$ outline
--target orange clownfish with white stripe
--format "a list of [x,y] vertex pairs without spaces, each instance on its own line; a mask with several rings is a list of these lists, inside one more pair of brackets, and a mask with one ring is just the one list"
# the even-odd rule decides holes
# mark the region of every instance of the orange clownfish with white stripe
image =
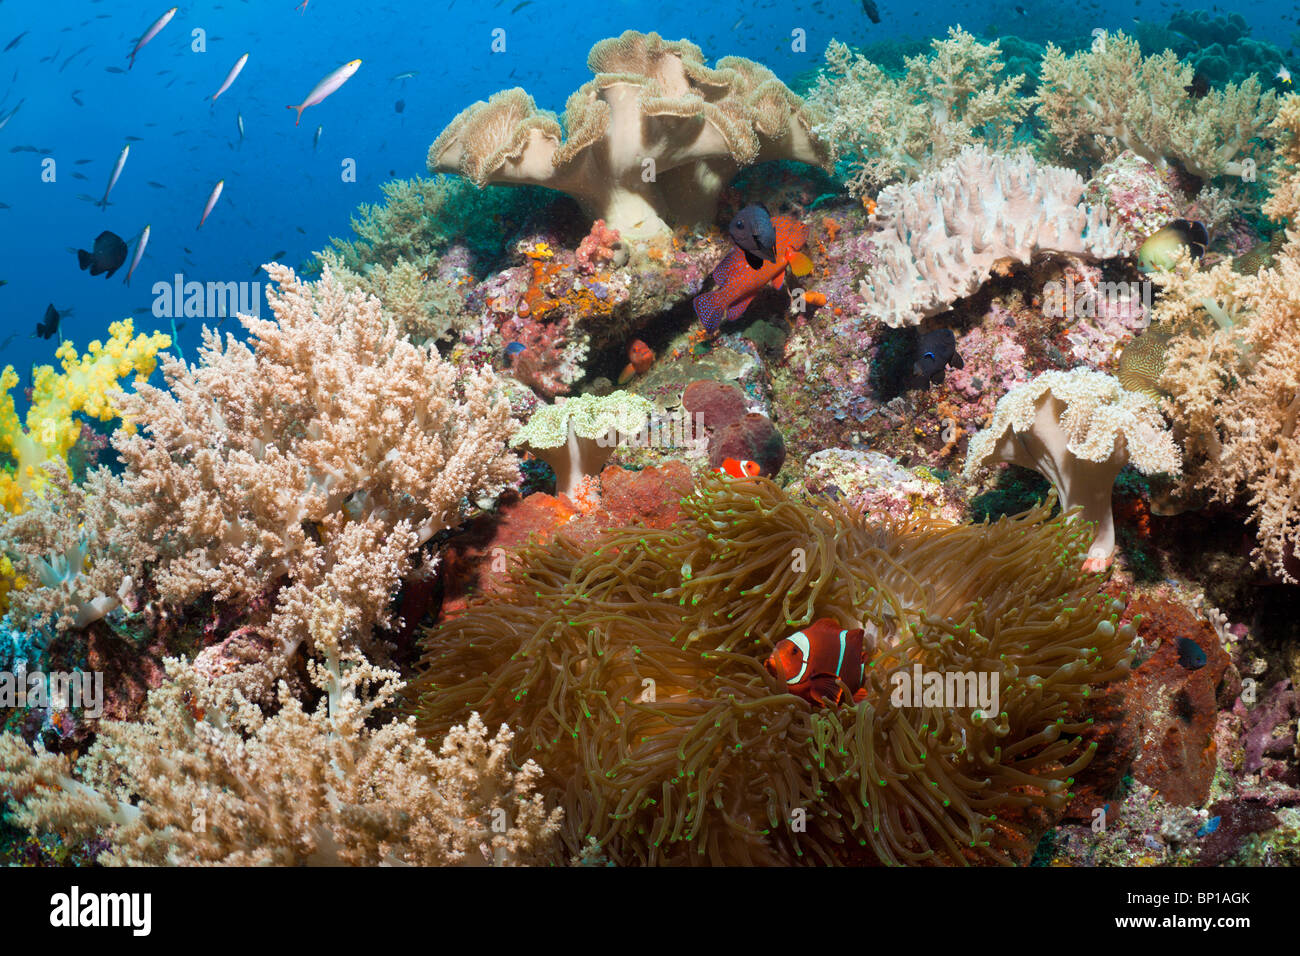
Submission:
[[864,645],[864,629],[845,629],[833,618],[822,618],[806,628],[778,642],[765,664],[770,673],[785,683],[788,692],[822,706],[845,703],[849,697],[854,703],[866,697],[865,674],[868,651]]
[[715,473],[724,474],[736,479],[756,477],[761,474],[762,469],[759,464],[751,460],[740,460],[733,458],[725,458],[720,467],[714,469]]

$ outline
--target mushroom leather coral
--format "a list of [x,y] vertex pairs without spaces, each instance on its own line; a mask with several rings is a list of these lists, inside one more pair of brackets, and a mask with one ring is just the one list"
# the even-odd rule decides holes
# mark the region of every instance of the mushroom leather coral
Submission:
[[969,477],[986,464],[1002,461],[1033,469],[1049,479],[1058,492],[1063,509],[1081,505],[1083,519],[1096,525],[1096,534],[1085,569],[1102,570],[1109,565],[1116,541],[1110,501],[1114,480],[1126,463],[1146,474],[1161,471],[1177,474],[1181,469],[1181,456],[1152,398],[1126,390],[1111,376],[1081,368],[1066,372],[1048,372],[1010,390],[998,403],[991,426],[971,439],[964,473]]
[[594,44],[587,62],[595,76],[569,97],[562,120],[536,106],[531,96],[519,88],[504,90],[463,110],[440,134],[428,151],[428,170],[458,172],[480,186],[496,182],[533,184],[557,189],[576,197],[593,219],[600,218],[625,237],[637,237],[713,220],[719,191],[739,168],[757,162],[787,158],[828,168],[829,150],[810,129],[820,117],[766,68],[742,57],[725,57],[709,69],[699,48],[687,40],[665,41],[657,34],[630,31]]

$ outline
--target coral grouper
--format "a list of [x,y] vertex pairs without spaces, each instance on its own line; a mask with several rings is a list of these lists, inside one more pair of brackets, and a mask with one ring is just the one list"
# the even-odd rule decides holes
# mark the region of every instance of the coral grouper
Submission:
[[705,329],[711,333],[717,330],[724,318],[734,320],[742,315],[762,288],[769,283],[778,290],[783,287],[787,265],[797,275],[806,275],[811,269],[811,261],[801,252],[807,240],[808,230],[806,225],[785,217],[771,219],[776,231],[775,262],[762,262],[760,269],[751,266],[743,250],[737,247],[717,266],[712,275],[717,288],[694,298],[694,309]]

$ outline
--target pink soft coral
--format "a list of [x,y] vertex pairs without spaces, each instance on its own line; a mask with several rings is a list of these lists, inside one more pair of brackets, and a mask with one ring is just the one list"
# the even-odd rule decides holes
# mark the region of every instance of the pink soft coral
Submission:
[[619,231],[606,226],[605,219],[596,219],[590,232],[581,242],[576,252],[579,272],[588,275],[594,274],[597,270],[600,262],[613,262],[617,253],[615,247],[620,241]]

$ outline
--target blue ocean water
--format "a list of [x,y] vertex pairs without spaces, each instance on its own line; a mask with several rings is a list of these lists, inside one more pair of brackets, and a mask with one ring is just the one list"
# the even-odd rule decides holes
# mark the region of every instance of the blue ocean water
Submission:
[[[467,104],[510,86],[524,86],[543,107],[562,112],[566,96],[590,76],[584,61],[592,43],[631,28],[697,42],[710,62],[731,53],[758,60],[788,81],[817,67],[832,36],[854,45],[935,38],[957,23],[980,35],[1068,42],[1099,28],[1129,30],[1137,20],[1165,21],[1185,5],[1147,0],[1063,5],[1036,0],[935,3],[879,0],[880,23],[872,24],[859,0],[672,4],[614,0],[556,3],[551,0],[352,2],[333,0],[248,0],[184,4],[126,71],[134,42],[168,7],[160,0],[0,0],[0,121],[17,107],[0,136],[0,308],[0,366],[11,363],[26,378],[32,364],[50,362],[58,341],[30,337],[48,304],[71,312],[60,331],[79,346],[105,335],[109,322],[133,314],[138,331],[172,329],[153,315],[154,284],[182,274],[187,281],[248,282],[265,278],[257,268],[274,255],[295,267],[328,245],[328,236],[350,236],[349,220],[359,203],[378,201],[384,181],[424,174],[426,147],[447,122]],[[147,223],[151,228],[147,252],[129,287],[122,282],[129,262],[110,280],[79,271],[74,251],[108,229],[132,243]],[[1215,16],[1237,11],[1250,24],[1254,37],[1280,47],[1289,68],[1300,75],[1292,38],[1300,6],[1276,2],[1208,5]],[[338,92],[304,112],[299,126],[285,104],[299,103],[322,77],[356,57],[363,65]],[[130,155],[105,210],[77,196],[101,197],[118,155],[129,141]],[[208,100],[241,54],[250,55],[242,74],[214,105]],[[206,199],[219,179],[225,189],[204,227],[196,230]],[[192,358],[200,330],[186,326],[179,344]],[[504,30],[505,52],[490,49],[496,29]],[[1281,63],[1259,63],[1260,74],[1271,77]],[[791,39],[804,30],[803,50]]]

